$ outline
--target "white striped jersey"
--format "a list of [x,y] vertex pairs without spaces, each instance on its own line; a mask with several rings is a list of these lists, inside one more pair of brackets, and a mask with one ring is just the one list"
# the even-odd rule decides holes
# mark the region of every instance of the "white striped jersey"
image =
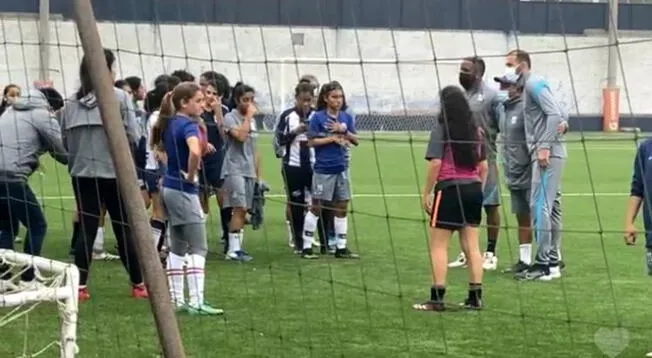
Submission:
[[292,132],[302,124],[308,124],[309,119],[312,112],[308,114],[305,118],[302,118],[295,107],[293,107],[282,112],[278,119],[275,131],[275,140],[278,144],[279,152],[282,156],[284,164],[295,167],[312,167],[315,161],[313,148],[307,146],[308,139],[306,133],[295,134]]

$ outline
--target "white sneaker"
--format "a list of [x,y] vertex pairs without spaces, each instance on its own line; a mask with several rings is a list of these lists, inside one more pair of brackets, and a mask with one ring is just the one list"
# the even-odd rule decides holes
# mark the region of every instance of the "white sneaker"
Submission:
[[484,270],[496,270],[497,268],[498,260],[494,253],[489,252],[485,252],[483,258],[483,265],[482,265]]
[[288,245],[290,248],[294,248],[294,242],[293,237],[290,236],[288,239]]
[[462,251],[458,256],[456,260],[449,263],[448,266],[450,268],[466,267],[467,263],[466,257],[464,253]]
[[19,287],[10,280],[0,280],[0,294],[2,293],[19,290]]
[[93,260],[96,261],[113,261],[121,259],[118,255],[114,255],[105,251],[103,252],[93,252]]
[[561,271],[559,266],[552,266],[554,267],[550,267],[550,278],[553,279],[561,278]]

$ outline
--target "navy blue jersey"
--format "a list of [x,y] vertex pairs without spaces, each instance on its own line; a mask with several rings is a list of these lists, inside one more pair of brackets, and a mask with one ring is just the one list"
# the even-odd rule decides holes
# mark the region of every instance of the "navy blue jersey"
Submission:
[[[321,174],[338,174],[346,171],[348,167],[347,152],[347,148],[335,143],[328,144],[315,147],[315,157],[314,172]],[[337,118],[332,117],[324,110],[312,113],[307,134],[309,138],[322,138],[334,135],[325,127],[329,121],[341,122],[345,124],[349,132],[355,134],[355,127],[352,116],[343,111],[339,112]]]

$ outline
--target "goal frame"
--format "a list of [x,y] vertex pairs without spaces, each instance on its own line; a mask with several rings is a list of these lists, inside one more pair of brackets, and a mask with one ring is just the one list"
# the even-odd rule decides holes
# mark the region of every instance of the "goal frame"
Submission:
[[59,309],[61,317],[60,340],[60,358],[74,358],[78,350],[77,343],[78,296],[79,280],[79,270],[75,265],[45,258],[21,253],[6,249],[0,249],[0,262],[6,262],[23,266],[30,266],[39,271],[63,274],[62,286],[22,292],[0,294],[0,307],[14,307],[36,302],[63,302]]

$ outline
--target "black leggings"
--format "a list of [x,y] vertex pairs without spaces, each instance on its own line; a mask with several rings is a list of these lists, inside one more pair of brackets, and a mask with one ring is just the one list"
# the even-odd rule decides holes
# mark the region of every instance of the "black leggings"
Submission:
[[116,179],[93,178],[83,177],[72,177],[72,183],[75,194],[81,231],[79,236],[75,243],[75,264],[80,270],[80,285],[86,285],[88,280],[95,237],[99,226],[99,219],[102,204],[104,204],[111,219],[113,231],[116,237],[118,250],[120,258],[129,275],[132,284],[139,284],[143,282],[142,276],[126,214],[117,183]]

